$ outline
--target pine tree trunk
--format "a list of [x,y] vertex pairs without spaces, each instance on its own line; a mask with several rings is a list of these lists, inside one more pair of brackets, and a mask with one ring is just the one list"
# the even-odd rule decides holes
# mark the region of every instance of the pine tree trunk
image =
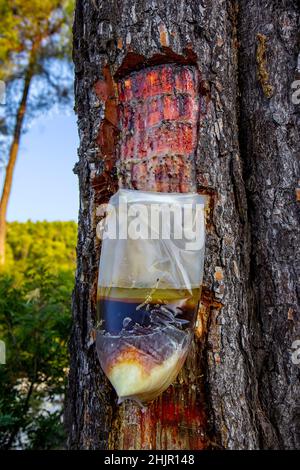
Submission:
[[[300,20],[296,1],[278,2],[209,0],[200,2],[174,0],[115,1],[77,0],[74,30],[74,47],[76,107],[80,137],[79,161],[76,166],[80,187],[80,203],[76,283],[73,298],[73,329],[70,344],[71,362],[65,419],[69,434],[69,447],[88,449],[178,449],[227,448],[231,449],[296,448],[300,443],[299,416],[299,367],[291,362],[291,346],[299,333],[299,310],[296,297],[296,272],[294,251],[297,233],[296,206],[296,159],[300,144],[298,126],[299,110],[291,101],[291,88],[297,63],[297,26]],[[96,288],[100,247],[96,237],[97,206],[108,199],[118,186],[116,166],[124,186],[136,187],[132,172],[124,172],[117,142],[123,140],[117,113],[117,84],[136,70],[142,71],[166,63],[198,68],[201,77],[199,90],[200,110],[195,157],[197,191],[209,196],[205,270],[202,299],[193,346],[186,363],[176,382],[144,411],[130,401],[117,406],[116,396],[100,368],[95,350],[94,331]],[[147,178],[155,180],[160,172],[147,168]]]
[[28,96],[33,73],[34,59],[34,48],[24,81],[24,85],[21,100],[18,107],[12,141],[9,152],[9,157],[6,169],[4,182],[0,202],[0,266],[5,264],[5,251],[6,229],[6,216],[10,194],[12,187],[13,175],[18,154],[24,119],[26,113]]
[[276,1],[265,3],[258,0],[244,1],[240,9],[239,38],[241,43],[239,69],[241,101],[240,124],[239,132],[241,157],[244,165],[245,180],[251,241],[249,283],[252,292],[251,297],[252,308],[250,329],[251,333],[251,348],[257,380],[257,410],[261,444],[265,447],[293,449],[300,447],[299,366],[291,361],[292,343],[300,337],[299,286],[297,291],[299,268],[296,248],[299,244],[299,205],[298,201],[300,140],[299,128],[300,107],[292,103],[292,83],[299,78],[300,55],[299,36],[300,4],[296,1]]

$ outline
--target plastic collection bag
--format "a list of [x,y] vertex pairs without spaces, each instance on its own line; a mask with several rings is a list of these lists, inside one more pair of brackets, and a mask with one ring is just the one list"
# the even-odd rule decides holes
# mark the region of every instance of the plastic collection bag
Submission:
[[205,198],[195,193],[160,193],[131,190],[119,190],[109,201],[105,223],[100,261],[97,298],[96,346],[102,368],[118,394],[119,402],[129,398],[142,403],[152,400],[165,390],[175,379],[185,360],[193,334],[201,291],[204,257],[204,208]]

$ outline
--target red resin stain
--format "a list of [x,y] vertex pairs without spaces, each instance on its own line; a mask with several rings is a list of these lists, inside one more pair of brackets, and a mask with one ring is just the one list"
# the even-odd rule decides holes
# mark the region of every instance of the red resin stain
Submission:
[[[190,163],[193,159],[197,143],[197,125],[199,117],[199,73],[196,67],[173,64],[165,64],[143,69],[120,80],[118,84],[119,102],[119,127],[120,131],[119,152],[119,161],[122,174],[126,174],[129,181],[120,181],[121,186],[160,191],[172,191],[185,192],[192,189],[194,182],[194,172]],[[148,159],[160,159],[159,163],[153,162],[150,169]],[[172,157],[172,162],[162,163],[162,159],[166,159]]]
[[[205,411],[202,403],[196,402],[189,390],[189,385],[182,385],[179,390],[172,386],[160,397],[152,403],[148,405],[145,410],[139,411],[140,433],[140,449],[182,449],[199,450],[207,448],[208,444],[208,438],[206,434],[207,424]],[[127,433],[130,434],[130,428]]]
[[110,72],[110,68],[107,66],[103,68],[103,79],[98,80],[94,85],[94,91],[97,96],[102,102],[104,110],[104,118],[101,122],[96,140],[100,152],[99,156],[104,163],[104,167],[99,174],[94,174],[91,184],[94,190],[95,206],[108,201],[109,197],[117,190],[117,180],[113,170],[116,164],[117,158],[116,148],[119,135],[118,122],[118,107],[117,88]]

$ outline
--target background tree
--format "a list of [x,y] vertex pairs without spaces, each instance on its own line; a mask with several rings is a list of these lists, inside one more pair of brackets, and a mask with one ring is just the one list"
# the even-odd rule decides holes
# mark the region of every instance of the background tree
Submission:
[[[297,72],[299,13],[297,0],[264,2],[257,0],[226,1],[220,0],[195,1],[135,0],[113,1],[77,0],[74,30],[74,49],[76,102],[81,140],[79,161],[76,167],[80,185],[80,206],[77,271],[73,305],[73,329],[71,343],[71,364],[66,418],[70,448],[153,449],[192,449],[213,446],[235,449],[272,448],[299,448],[300,440],[298,396],[299,392],[299,367],[291,361],[292,342],[300,337],[294,249],[299,228],[295,190],[298,186],[296,163],[300,148],[299,127],[299,108],[291,102],[291,86]],[[101,371],[95,351],[94,329],[97,272],[100,248],[95,237],[97,205],[107,199],[117,186],[115,176],[117,153],[115,143],[121,129],[117,129],[115,83],[123,77],[150,64],[172,62],[198,65],[202,78],[201,90],[203,110],[200,122],[196,162],[198,191],[210,196],[203,295],[199,316],[200,327],[187,362],[176,383],[144,410],[129,401],[117,406],[114,392]]]
[[70,328],[70,314],[71,294],[74,281],[75,259],[75,249],[77,226],[75,222],[40,222],[34,223],[29,221],[25,223],[8,223],[7,232],[7,252],[5,269],[0,272],[0,339],[6,343],[6,364],[0,364],[0,449],[31,448],[37,449],[60,448],[65,446],[65,436],[62,420],[62,413],[66,380],[66,373],[69,361],[67,346]]
[[0,5],[1,18],[0,35],[0,80],[5,80],[7,91],[5,114],[1,116],[1,159],[5,166],[5,175],[0,204],[0,265],[5,263],[6,214],[12,185],[13,174],[18,153],[21,135],[25,128],[28,121],[39,114],[43,110],[48,109],[56,103],[64,104],[70,97],[70,68],[67,64],[70,53],[70,25],[72,21],[73,0],[35,0],[28,2],[21,0],[13,0],[9,2],[1,0]]

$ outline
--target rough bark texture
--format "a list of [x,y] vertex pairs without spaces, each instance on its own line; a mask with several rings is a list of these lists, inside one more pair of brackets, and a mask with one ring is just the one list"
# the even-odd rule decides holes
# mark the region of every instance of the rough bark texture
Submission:
[[[241,2],[240,20],[240,84],[241,98],[240,141],[241,155],[244,162],[245,181],[251,230],[250,274],[249,283],[253,291],[253,312],[251,329],[254,333],[251,346],[255,360],[255,366],[258,385],[257,409],[259,413],[261,446],[292,449],[300,447],[300,420],[299,367],[291,362],[291,348],[293,341],[300,337],[299,285],[297,290],[299,271],[299,205],[296,189],[299,185],[300,125],[300,106],[292,104],[292,81],[297,80],[300,48],[299,26],[300,22],[300,3],[296,1],[264,1],[253,0]],[[267,72],[266,84],[261,82]],[[247,13],[257,11],[257,16]]]
[[[299,153],[299,110],[291,101],[291,84],[295,78],[299,45],[299,10],[297,1],[241,1],[209,0],[205,1],[125,0],[119,1],[77,0],[74,30],[74,47],[76,107],[80,137],[79,161],[76,166],[80,187],[80,202],[77,274],[73,300],[74,320],[70,345],[71,363],[66,411],[70,448],[99,449],[189,449],[220,447],[233,449],[296,448],[300,446],[299,423],[299,366],[293,364],[290,357],[292,342],[299,338],[299,309],[297,305],[295,251],[297,233],[296,206],[296,158]],[[96,287],[100,247],[95,235],[97,221],[96,208],[117,189],[116,162],[118,157],[117,92],[116,82],[136,69],[170,62],[197,66],[201,75],[201,113],[195,162],[198,191],[208,195],[210,200],[207,222],[207,240],[204,285],[198,325],[193,346],[187,362],[176,383],[144,411],[130,402],[117,406],[114,392],[101,371],[95,351],[93,323],[95,316]]]

